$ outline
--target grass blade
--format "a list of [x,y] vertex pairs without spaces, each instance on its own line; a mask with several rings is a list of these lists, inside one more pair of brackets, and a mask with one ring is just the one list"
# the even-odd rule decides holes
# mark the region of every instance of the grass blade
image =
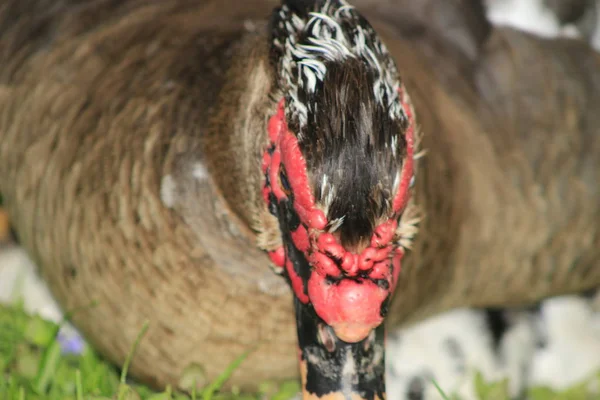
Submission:
[[146,321],[143,326],[138,335],[125,361],[122,371],[120,381],[122,385],[126,385],[126,379],[128,370],[133,357],[138,347],[141,340],[147,331],[149,327],[149,321]]
[[436,381],[437,380],[432,379],[432,383],[433,383],[437,390],[444,400],[450,400],[441,388]]
[[46,393],[58,368],[61,358],[61,350],[60,343],[55,339],[46,350],[39,367],[34,384],[34,390],[41,395]]
[[214,395],[223,385],[230,377],[233,373],[249,355],[254,349],[243,354],[231,363],[221,375],[216,379],[203,391],[202,398],[204,400],[212,400]]
[[81,374],[80,370],[77,370],[76,373],[76,399],[79,400],[83,400],[83,389],[82,385]]

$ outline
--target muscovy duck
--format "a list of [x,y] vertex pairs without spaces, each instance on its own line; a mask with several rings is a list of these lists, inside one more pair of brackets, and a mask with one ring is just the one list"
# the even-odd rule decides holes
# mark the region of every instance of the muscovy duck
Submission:
[[73,321],[104,355],[120,364],[145,319],[152,323],[131,367],[134,375],[150,384],[178,383],[189,367],[212,379],[243,351],[256,350],[232,378],[235,383],[249,388],[259,380],[294,376],[299,358],[305,398],[384,398],[384,317],[391,323],[405,323],[460,305],[520,304],[547,296],[593,287],[600,282],[599,193],[599,57],[583,44],[570,41],[543,41],[518,32],[493,30],[479,20],[463,35],[445,36],[444,29],[429,29],[397,2],[356,1],[363,13],[344,0],[224,1],[11,0],[0,6],[0,188],[21,242],[30,251],[59,301],[67,311],[96,303],[74,314]]

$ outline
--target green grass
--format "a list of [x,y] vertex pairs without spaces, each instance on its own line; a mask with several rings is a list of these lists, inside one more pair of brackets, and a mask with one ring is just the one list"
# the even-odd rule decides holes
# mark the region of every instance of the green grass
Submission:
[[[530,389],[527,393],[526,400],[600,400],[600,394],[592,394],[589,390],[590,383],[594,381],[600,389],[600,372],[587,380],[563,391],[553,391],[552,389],[544,387],[535,387]],[[483,400],[509,400],[508,380],[505,379],[497,382],[486,382],[484,378],[480,373],[476,373],[474,385],[477,398]],[[431,381],[444,400],[461,400],[459,396],[452,394],[450,395],[444,392],[442,388],[435,381]]]
[[[140,327],[140,332],[121,371],[104,360],[90,348],[86,346],[80,355],[63,354],[58,335],[59,325],[44,320],[38,316],[27,315],[19,305],[6,306],[0,305],[0,400],[158,400],[235,400],[257,400],[262,399],[287,400],[299,392],[299,384],[295,381],[278,384],[266,382],[260,386],[258,393],[248,394],[235,389],[229,392],[219,390],[231,374],[245,360],[246,354],[242,355],[224,371],[222,375],[197,393],[184,393],[168,388],[162,393],[127,380],[127,371],[138,344],[142,340],[148,325]],[[554,392],[547,388],[535,388],[530,390],[528,400],[594,400],[600,397],[588,394],[588,381],[562,392]],[[486,382],[479,373],[475,380],[475,391],[481,400],[507,400],[507,382]],[[437,384],[433,382],[445,400],[460,400],[457,396],[445,393]],[[600,384],[600,372],[594,379]]]
[[299,391],[298,382],[288,382],[280,384],[264,383],[258,393],[250,394],[241,393],[237,389],[227,393],[219,391],[221,387],[247,355],[242,355],[219,377],[199,393],[184,393],[168,388],[163,392],[156,392],[147,387],[127,381],[128,366],[135,355],[136,346],[142,339],[148,325],[141,327],[139,338],[132,348],[120,374],[118,370],[103,359],[90,348],[86,346],[80,355],[63,354],[58,336],[59,326],[36,316],[28,316],[20,306],[0,306],[0,400],[102,400],[106,399],[127,400],[145,399],[150,400],[187,400],[191,399],[204,400],[228,400],[232,399],[251,400],[269,398],[280,400],[287,400]]

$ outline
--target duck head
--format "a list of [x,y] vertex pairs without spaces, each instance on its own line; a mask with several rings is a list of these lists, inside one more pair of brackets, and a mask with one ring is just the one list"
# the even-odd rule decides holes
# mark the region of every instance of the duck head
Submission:
[[399,80],[394,62],[372,27],[353,7],[343,0],[321,1],[285,1],[273,14],[271,22],[271,61],[277,77],[277,111],[268,121],[269,144],[264,151],[262,169],[264,176],[263,197],[270,211],[278,220],[282,238],[282,246],[268,253],[276,269],[286,278],[294,293],[301,368],[305,397],[382,398],[385,392],[384,373],[383,322],[397,281],[404,249],[400,244],[399,222],[408,201],[413,173],[413,112],[409,98]]

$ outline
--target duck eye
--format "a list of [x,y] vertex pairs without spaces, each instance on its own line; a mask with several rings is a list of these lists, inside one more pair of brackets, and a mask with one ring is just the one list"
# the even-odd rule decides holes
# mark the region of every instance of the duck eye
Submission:
[[291,188],[287,177],[283,168],[281,168],[279,174],[279,183],[282,190],[285,194],[289,196],[291,193]]

